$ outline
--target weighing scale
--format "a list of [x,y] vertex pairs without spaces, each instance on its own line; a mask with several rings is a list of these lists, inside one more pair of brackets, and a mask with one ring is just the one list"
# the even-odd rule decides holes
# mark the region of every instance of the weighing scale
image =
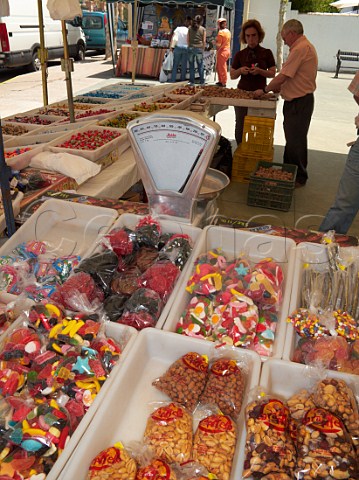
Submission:
[[[148,197],[150,212],[163,218],[191,224],[199,224],[203,218],[212,214],[210,200],[214,200],[220,191],[228,185],[229,179],[224,173],[207,168],[210,164],[221,134],[221,129],[218,124],[194,112],[181,112],[177,110],[151,114],[132,120],[127,126],[130,141],[141,177]],[[205,188],[201,195],[201,186]],[[204,182],[207,175],[208,181]]]

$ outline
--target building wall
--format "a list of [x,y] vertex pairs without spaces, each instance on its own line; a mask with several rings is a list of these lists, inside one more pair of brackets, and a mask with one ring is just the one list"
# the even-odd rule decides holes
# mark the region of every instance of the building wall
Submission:
[[[334,72],[336,65],[336,54],[339,49],[353,51],[359,51],[359,15],[347,14],[324,14],[320,13],[300,14],[296,11],[290,11],[290,1],[287,8],[286,20],[292,18],[296,18],[303,24],[305,34],[317,49],[319,64],[318,68],[322,71]],[[272,49],[276,58],[276,37],[278,30],[278,24],[280,0],[250,0],[249,18],[255,18],[260,21],[266,33],[263,46]],[[343,65],[349,65],[359,68],[359,63],[355,62],[345,63],[343,61]],[[284,49],[284,60],[289,52],[287,46]]]

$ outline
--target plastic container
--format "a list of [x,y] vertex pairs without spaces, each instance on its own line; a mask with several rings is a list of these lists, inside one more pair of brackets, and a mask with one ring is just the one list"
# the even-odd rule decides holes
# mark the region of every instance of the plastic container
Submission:
[[[168,397],[151,385],[153,381],[166,371],[169,366],[180,357],[191,351],[209,355],[211,351],[211,344],[196,339],[182,337],[155,329],[145,329],[139,333],[131,350],[126,357],[126,364],[117,374],[111,386],[111,390],[102,403],[87,430],[84,434],[58,478],[60,480],[71,479],[86,480],[89,466],[93,458],[102,450],[121,440],[125,446],[130,441],[142,441],[147,419],[151,411],[151,402],[168,401]],[[248,362],[250,374],[247,380],[243,403],[245,405],[248,392],[259,383],[260,359],[254,352],[242,351],[240,357]],[[230,480],[238,479],[240,451],[238,443],[234,459]],[[48,476],[48,480],[55,478]]]
[[[304,242],[296,246],[295,256],[295,260],[293,272],[293,279],[292,290],[289,309],[289,315],[298,308],[302,307],[301,300],[301,296],[303,280],[303,264],[308,263],[310,258],[315,262],[323,266],[325,266],[329,261],[325,245],[307,242]],[[293,326],[291,323],[287,323],[285,346],[283,352],[283,359],[285,360],[292,361],[294,353],[300,337],[295,331]]]
[[[22,153],[16,155],[5,159],[7,165],[14,170],[21,170],[29,166],[32,158],[43,150],[44,147],[43,144],[35,145],[24,145],[24,142],[22,142],[21,145],[11,147],[7,144],[5,150],[4,148],[5,155],[17,151],[15,150],[21,151],[22,149],[27,150]],[[22,138],[24,141],[24,137],[19,137]]]
[[[247,197],[247,205],[284,211],[288,211],[291,206],[295,185],[295,181],[297,170],[297,166],[289,164],[272,163],[261,161],[259,161],[255,172],[250,175],[249,180],[249,185]],[[256,176],[255,173],[261,167],[272,168],[287,172],[292,173],[292,180],[285,181]]]
[[35,131],[39,131],[41,129],[41,125],[27,124],[19,124],[18,122],[14,122],[6,121],[2,120],[2,131],[5,132],[10,132],[14,129],[17,129],[26,130],[25,132],[17,135],[13,135],[10,133],[6,133],[4,136],[12,138],[23,137],[24,135],[31,134],[35,133]]
[[[187,234],[192,239],[194,248],[197,242],[200,237],[202,230],[199,228],[191,225],[183,224],[174,221],[166,220],[161,220],[155,219],[158,220],[161,227],[162,233],[172,233]],[[192,253],[180,275],[173,290],[166,303],[156,324],[156,328],[161,329],[164,324],[173,303],[176,298],[180,293],[179,287],[180,289],[181,279],[185,278],[188,274],[187,270],[193,257],[193,249]],[[110,233],[113,229],[125,227],[134,230],[139,221],[145,217],[134,214],[126,213],[121,215],[113,225],[109,232]],[[103,250],[103,247],[99,246],[97,247],[96,252]]]
[[[102,386],[97,396],[67,443],[63,451],[49,473],[46,477],[47,480],[55,480],[70,457],[73,451],[94,417],[99,407],[112,390],[112,384],[118,374],[124,365],[126,365],[125,359],[133,347],[138,333],[135,329],[131,327],[110,322],[105,322],[105,330],[106,336],[112,338],[120,343],[123,347],[121,355],[119,360]],[[22,318],[15,321],[1,337],[0,342],[0,351],[3,347],[3,343],[6,337],[10,332],[23,325]]]
[[[311,375],[312,372],[306,366],[285,361],[278,359],[271,359],[262,366],[262,370],[260,378],[260,385],[264,392],[270,394],[271,398],[276,397],[286,400],[302,389],[311,389],[322,378],[318,375]],[[356,396],[359,396],[359,383],[357,380],[357,376],[325,370],[327,371],[321,372],[330,378],[340,379],[346,382]],[[246,430],[243,426],[239,448],[238,468],[237,471],[238,475],[235,479],[242,479],[243,465],[245,457],[245,448]],[[249,476],[249,480],[253,478]]]
[[[118,148],[122,144],[127,142],[127,129],[116,129],[106,128],[99,126],[86,126],[81,128],[80,128],[75,132],[68,133],[49,143],[46,148],[55,153],[61,153],[63,152],[81,156],[91,161],[96,162],[100,160],[107,155]],[[119,136],[99,147],[94,150],[86,149],[86,145],[85,145],[79,149],[60,147],[63,143],[71,139],[72,137],[90,131],[96,131],[102,133],[106,131],[110,131],[116,135],[120,134]]]
[[96,246],[96,241],[100,234],[106,233],[116,218],[117,216],[117,211],[111,209],[64,201],[56,199],[48,199],[39,208],[7,241],[0,249],[0,255],[8,255],[18,244],[32,240],[48,242],[52,249],[52,253],[57,256],[72,255],[78,255],[82,257],[90,254]]
[[273,118],[269,118],[246,116],[244,120],[244,123],[242,139],[243,150],[249,152],[258,152],[264,154],[269,154],[271,151],[273,146],[274,132],[274,125],[275,121]]
[[250,176],[256,169],[258,161],[272,162],[274,154],[274,148],[269,154],[263,154],[259,152],[248,152],[243,149],[243,144],[239,144],[233,155],[232,170],[231,179],[238,182],[243,183],[249,183]]
[[[253,263],[257,262],[267,257],[271,257],[275,261],[280,264],[284,272],[283,293],[283,298],[278,314],[278,321],[272,353],[272,358],[281,358],[283,350],[286,331],[286,321],[289,309],[295,254],[295,242],[291,239],[263,234],[244,231],[217,226],[208,226],[203,229],[202,233],[192,254],[191,261],[187,268],[187,276],[184,276],[173,304],[167,319],[163,327],[164,330],[175,332],[177,323],[190,300],[192,296],[185,289],[188,279],[192,272],[194,267],[194,262],[200,254],[206,253],[210,250],[216,248],[220,248],[231,260],[244,252],[248,253],[249,260]],[[266,360],[270,357],[263,356],[262,361]]]

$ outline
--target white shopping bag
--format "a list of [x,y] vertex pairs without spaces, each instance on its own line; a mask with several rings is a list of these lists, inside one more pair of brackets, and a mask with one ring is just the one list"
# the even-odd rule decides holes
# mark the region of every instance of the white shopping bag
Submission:
[[47,0],[47,7],[49,11],[50,15],[53,20],[73,20],[77,16],[82,16],[82,11],[78,0]]

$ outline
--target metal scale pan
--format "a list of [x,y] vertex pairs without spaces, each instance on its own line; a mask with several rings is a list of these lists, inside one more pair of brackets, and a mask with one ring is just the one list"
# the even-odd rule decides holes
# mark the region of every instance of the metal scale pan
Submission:
[[[211,199],[230,182],[228,177],[220,172],[213,173],[209,167],[222,131],[218,124],[193,112],[166,111],[162,113],[154,113],[131,121],[127,126],[130,141],[148,198],[151,213],[185,223],[196,224],[200,223],[198,217],[206,214],[203,208],[203,201]],[[202,208],[196,208],[200,204]],[[209,190],[208,184],[212,185]]]

